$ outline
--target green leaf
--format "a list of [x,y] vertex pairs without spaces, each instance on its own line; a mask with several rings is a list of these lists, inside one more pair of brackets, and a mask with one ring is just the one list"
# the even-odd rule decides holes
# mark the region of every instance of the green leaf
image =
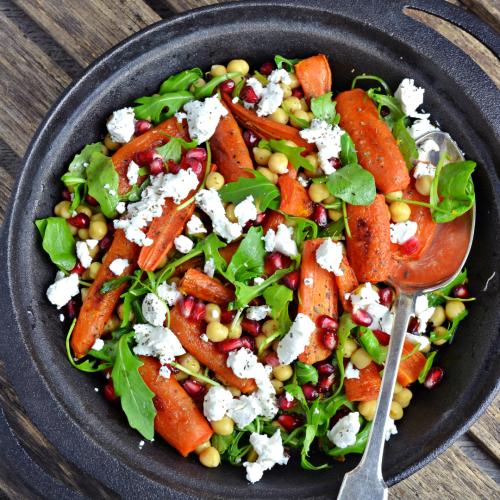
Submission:
[[306,400],[302,389],[299,385],[295,384],[289,384],[284,387],[284,390],[294,397],[294,398],[298,400],[301,405],[308,424],[311,422],[311,417],[308,405]]
[[199,68],[194,68],[192,69],[183,71],[175,75],[170,76],[167,80],[162,83],[159,92],[160,95],[176,92],[182,90],[186,90],[186,91],[190,88],[191,84],[195,83],[198,79],[203,77],[203,71]]
[[86,179],[86,168],[85,164],[90,164],[93,153],[102,153],[102,143],[97,143],[85,146],[83,150],[78,154],[74,158],[70,164],[67,173],[62,176],[61,180],[67,185],[73,185]]
[[306,148],[285,146],[286,140],[277,141],[271,138],[270,141],[261,140],[259,143],[259,148],[266,148],[274,152],[279,152],[284,154],[295,169],[295,170],[299,170],[299,168],[303,168],[314,172],[315,170],[311,163],[305,158],[300,155]]
[[464,310],[464,311],[454,318],[451,325],[443,336],[438,336],[435,332],[431,332],[430,337],[430,341],[433,342],[439,340],[451,340],[454,335],[456,329],[461,320],[463,320],[468,314],[468,310]]
[[245,85],[246,83],[246,79],[244,78],[242,78],[236,85],[231,94],[231,97],[239,97],[240,93],[242,89]]
[[435,307],[444,304],[446,300],[445,296],[449,296],[452,290],[456,285],[460,285],[465,283],[467,276],[467,271],[465,268],[464,271],[457,276],[450,284],[444,287],[437,292],[432,292],[426,295],[428,300],[428,307]]
[[272,317],[276,320],[278,315],[283,309],[287,303],[293,300],[293,291],[287,287],[283,285],[279,284],[275,284],[265,289],[263,296],[266,302],[266,304],[272,308],[271,313]]
[[215,433],[212,436],[211,441],[211,445],[222,455],[234,441],[237,431],[233,431],[233,433],[229,435],[225,436],[219,435]]
[[290,73],[295,73],[295,70],[294,65],[299,63],[303,59],[287,59],[279,55],[276,55],[274,59],[277,67],[277,69],[281,69],[283,64],[287,65],[286,66],[286,70]]
[[373,359],[376,363],[382,365],[385,361],[387,357],[388,346],[381,346],[378,340],[370,329],[365,327],[360,327],[359,340],[363,347]]
[[324,121],[331,125],[335,125],[336,109],[336,102],[332,100],[332,91],[317,98],[312,98],[310,106],[311,110],[316,118]]
[[319,406],[318,424],[316,434],[318,436],[324,436],[328,430],[329,426],[330,420],[336,413],[340,407],[344,405],[348,407],[354,411],[353,403],[348,401],[346,396],[343,394],[341,395],[333,396],[321,402]]
[[327,468],[331,467],[327,464],[320,466],[313,466],[307,459],[309,452],[310,447],[312,443],[316,436],[316,429],[314,425],[309,424],[304,426],[305,430],[305,436],[301,453],[301,465],[304,469],[309,470],[318,470]]
[[280,190],[262,174],[256,170],[250,170],[244,169],[255,176],[252,178],[240,177],[237,182],[228,183],[219,190],[218,193],[222,201],[228,201],[236,205],[244,200],[249,196],[253,196],[254,201],[261,199],[259,207],[262,211],[267,209],[271,201],[280,196]]
[[262,238],[264,236],[262,226],[257,227],[251,227],[247,234],[240,244],[229,265],[225,274],[226,278],[230,281],[245,281],[264,274],[264,259],[267,254],[265,250]]
[[109,218],[115,218],[118,214],[116,207],[120,198],[118,194],[119,176],[115,168],[111,158],[99,153],[94,153],[90,164],[87,169],[88,185],[89,195],[96,199],[99,203],[104,215]]
[[[179,90],[181,91],[166,93],[162,95],[149,97],[145,96],[138,99],[134,102],[141,104],[134,109],[136,119],[145,119],[151,116],[152,120],[156,123],[167,119],[174,115],[182,106],[193,99],[193,94],[184,90]],[[168,112],[162,112],[166,108]]]
[[374,178],[372,174],[356,164],[351,164],[337,170],[328,176],[327,188],[331,194],[339,198],[352,205],[370,205],[375,201],[376,190]]
[[34,221],[41,234],[43,240],[42,244],[44,249],[49,255],[53,263],[68,271],[72,270],[76,263],[75,242],[68,225],[65,219],[60,217],[51,217],[45,219]]
[[357,164],[358,160],[357,155],[353,141],[347,133],[341,134],[341,150],[340,157],[342,165],[346,166],[350,164]]
[[338,335],[338,344],[336,350],[336,356],[340,373],[340,379],[339,386],[335,394],[335,396],[339,393],[342,388],[344,379],[344,368],[343,361],[345,344],[350,332],[357,326],[352,320],[350,313],[344,312],[341,317],[339,322]]
[[127,341],[128,336],[124,335],[119,339],[116,354],[116,358],[112,373],[113,382],[116,395],[121,398],[121,404],[131,427],[137,429],[145,439],[151,440],[154,436],[154,419],[156,415],[156,411],[152,400],[155,395],[147,386],[139,373],[138,369],[144,364],[140,359],[133,355]]
[[379,89],[372,89],[366,94],[374,101],[378,104],[379,114],[382,106],[388,106],[390,113],[382,119],[389,127],[392,132],[394,125],[403,120],[406,116],[398,100],[394,97],[376,93],[374,91]]
[[345,221],[343,217],[337,221],[327,225],[319,230],[318,237],[321,238],[332,238],[340,241],[343,232],[345,229]]
[[413,158],[418,159],[418,153],[415,141],[411,136],[408,131],[404,123],[404,118],[400,118],[394,125],[392,129],[393,136],[396,141],[408,168],[410,172],[413,167],[411,160]]
[[284,102],[282,102],[281,106],[283,109],[287,114],[290,120],[297,124],[302,128],[300,129],[306,129],[310,127],[310,123],[307,120],[298,118],[295,115],[289,111]]
[[241,72],[230,72],[232,73],[227,73],[223,75],[218,76],[214,78],[204,85],[200,87],[195,87],[194,96],[195,100],[199,100],[205,97],[211,97],[215,88],[222,82],[235,77],[242,75]]
[[350,453],[355,453],[362,454],[366,446],[370,432],[372,422],[367,422],[365,427],[357,434],[355,443],[352,445],[344,448],[335,447],[329,450],[325,442],[324,444],[324,451],[329,455],[333,457],[345,456]]
[[377,81],[382,84],[388,96],[393,96],[393,94],[390,88],[386,82],[382,79],[379,77],[371,75],[362,75],[355,78],[354,79],[351,88],[352,89],[354,89],[358,80],[363,80],[368,79]]
[[315,385],[318,383],[319,377],[317,369],[312,365],[311,365],[298,361],[295,362],[296,367],[296,371],[295,373],[298,381],[301,386],[309,382]]
[[426,363],[423,368],[418,377],[418,381],[421,383],[424,383],[426,377],[429,371],[432,366],[434,358],[437,353],[437,351],[433,351],[431,354],[430,352],[427,358]]
[[[126,193],[119,196],[119,200],[122,201],[136,202],[140,200],[142,196],[142,193],[146,187],[150,185],[151,181],[149,175],[142,183],[140,186],[137,184],[133,185],[132,189]],[[139,175],[146,175],[141,172],[143,169],[141,168],[139,171]],[[143,167],[145,171],[147,169]]]
[[207,261],[211,258],[213,258],[216,269],[221,275],[226,271],[227,267],[227,263],[219,253],[219,248],[223,248],[227,246],[226,244],[219,239],[215,233],[211,233],[209,236],[199,241],[196,246],[196,250],[201,249],[205,256],[205,260]]
[[309,239],[316,239],[318,236],[318,228],[317,224],[313,221],[304,218],[298,217],[293,217],[281,212],[287,220],[297,223],[294,229],[294,237],[298,248],[300,249],[302,244],[304,240]]
[[158,148],[155,148],[157,152],[162,155],[165,161],[172,160],[176,163],[180,163],[182,154],[182,147],[187,151],[192,149],[198,145],[198,141],[196,140],[189,143],[180,138],[170,136],[166,134],[170,139],[169,142]]

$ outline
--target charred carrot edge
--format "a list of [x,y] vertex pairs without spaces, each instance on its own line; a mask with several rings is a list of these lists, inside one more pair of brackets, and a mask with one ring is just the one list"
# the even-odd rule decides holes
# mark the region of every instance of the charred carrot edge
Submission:
[[149,389],[155,393],[153,401],[157,414],[154,420],[154,428],[164,439],[184,456],[195,450],[195,448],[209,440],[213,434],[213,430],[193,400],[171,374],[169,378],[159,377],[161,365],[159,361],[151,357],[139,356],[144,365],[139,368],[139,372]]
[[[335,277],[332,273],[322,268],[316,261],[316,251],[320,245],[325,241],[321,239],[305,241],[301,263],[299,292],[301,299],[301,303],[298,308],[298,313],[306,314],[316,325],[318,319],[321,315],[336,316],[338,312],[338,292]],[[299,356],[299,361],[309,364],[312,364],[325,359],[330,356],[332,351],[324,347],[321,337],[323,332],[317,327],[312,334],[310,342]],[[306,278],[313,279],[313,285],[307,285],[303,282]]]
[[280,124],[263,117],[258,117],[254,111],[245,108],[238,103],[233,103],[229,94],[222,94],[224,102],[233,114],[237,122],[245,128],[254,131],[259,138],[267,140],[271,139],[284,140],[282,139],[293,141],[297,146],[306,148],[304,153],[308,154],[314,151],[314,144],[310,144],[299,135],[299,130],[287,125]]
[[327,59],[325,55],[319,54],[319,55],[304,59],[294,66],[298,80],[301,84],[303,90],[308,104],[310,103],[311,98],[317,98],[331,91],[332,79],[331,70]]
[[240,177],[254,177],[251,173],[245,171],[242,169],[254,169],[253,163],[239,127],[232,113],[226,104],[222,101],[228,112],[226,116],[221,118],[213,135],[210,140],[210,144],[214,162],[218,167],[218,171],[224,178],[226,183],[237,182]]
[[279,212],[273,210],[269,210],[269,214],[266,219],[262,227],[265,235],[271,229],[276,232],[279,225],[284,223],[286,219],[284,215]]
[[229,264],[240,245],[241,241],[237,241],[227,245],[226,247],[218,249],[221,256],[226,262],[228,264]]
[[282,198],[280,206],[280,211],[292,216],[307,218],[313,214],[314,210],[314,204],[311,199],[306,188],[301,185],[298,181],[286,175],[282,175],[278,180]]
[[127,175],[128,166],[135,153],[159,147],[167,143],[170,139],[163,134],[166,134],[189,141],[190,139],[188,132],[187,122],[185,120],[180,124],[174,116],[159,125],[120,148],[111,158],[116,169],[119,175],[119,194],[127,193],[132,187],[129,183]]
[[114,239],[104,263],[99,269],[97,275],[81,308],[71,339],[71,346],[77,358],[83,357],[92,346],[97,338],[101,337],[103,330],[113,311],[123,290],[127,283],[125,283],[116,290],[103,294],[100,291],[104,283],[118,277],[108,268],[115,259],[127,259],[129,264],[121,276],[131,275],[135,269],[140,249],[138,245],[127,240],[123,229],[118,229],[115,233]]
[[339,124],[352,138],[357,152],[359,164],[374,176],[377,189],[384,193],[388,193],[405,189],[410,182],[408,169],[396,142],[388,126],[384,121],[379,119],[378,108],[362,89],[356,89],[340,93],[336,98],[337,104],[336,108],[341,117]]
[[341,276],[337,276],[335,277],[338,288],[340,298],[344,311],[352,312],[352,305],[350,300],[345,298],[345,295],[352,292],[358,288],[359,283],[353,270],[350,266],[347,258],[344,254],[340,267],[344,274]]
[[198,299],[224,306],[226,306],[232,301],[237,299],[234,292],[214,279],[201,272],[196,269],[189,269],[179,283],[179,290],[186,295],[191,295]]
[[388,278],[390,266],[390,225],[384,195],[377,194],[374,202],[368,206],[347,205],[347,214],[351,233],[351,237],[346,237],[348,260],[358,280],[363,283],[368,281],[374,283],[384,281]]
[[381,382],[381,377],[376,364],[372,361],[367,367],[359,371],[359,379],[344,379],[344,383],[346,396],[349,401],[369,401],[377,399],[380,390]]
[[205,341],[200,338],[205,331],[206,325],[203,321],[192,321],[187,319],[182,316],[178,305],[170,311],[170,329],[174,332],[185,349],[211,370],[245,393],[250,391],[255,388],[255,383],[253,379],[242,379],[236,376],[231,368],[227,367],[227,354],[222,352],[217,346],[209,340]]
[[182,277],[190,269],[198,267],[203,266],[205,259],[204,255],[199,255],[183,263],[176,267],[172,277]]
[[[417,380],[419,375],[426,364],[426,359],[419,350],[408,358],[400,362],[397,379],[402,384],[404,388]],[[405,340],[405,341],[402,353],[402,357],[407,355],[412,352],[415,346]]]

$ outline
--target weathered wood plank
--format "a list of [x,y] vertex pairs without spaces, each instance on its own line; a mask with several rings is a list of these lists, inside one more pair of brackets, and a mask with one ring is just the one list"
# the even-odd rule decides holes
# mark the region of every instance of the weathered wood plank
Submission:
[[10,196],[14,181],[14,179],[9,173],[6,169],[0,166],[0,228],[3,222],[5,213]]
[[14,0],[14,2],[36,21],[43,29],[62,45],[75,60],[85,67],[103,53],[124,39],[143,28],[162,19],[141,0],[81,0],[76,2],[72,0],[58,0],[57,2],[49,0]]
[[490,454],[474,439],[470,433],[464,433],[455,443],[456,446],[472,460],[498,485],[500,485],[500,462]]
[[477,441],[495,458],[500,461],[500,394],[493,401],[485,412],[475,424],[469,429],[469,434]]
[[233,1],[231,0],[177,0],[162,0],[174,13],[179,13],[196,8],[215,4],[219,3],[223,3],[226,1]]
[[500,32],[500,4],[499,0],[462,0],[463,3],[473,11],[481,18],[495,29]]

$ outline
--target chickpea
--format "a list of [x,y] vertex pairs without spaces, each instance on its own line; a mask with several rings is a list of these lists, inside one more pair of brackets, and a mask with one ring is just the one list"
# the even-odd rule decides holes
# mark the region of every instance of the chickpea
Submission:
[[237,217],[236,217],[234,212],[235,208],[235,205],[231,203],[226,209],[225,212],[226,212],[226,216],[230,222],[235,223],[239,222],[238,221]]
[[171,285],[172,283],[176,283],[174,284],[179,285],[180,281],[180,278],[178,277],[173,277],[167,280],[167,284]]
[[180,381],[188,379],[190,377],[189,374],[186,373],[182,371],[178,371],[180,372],[176,374],[175,375],[174,377],[176,381]]
[[293,370],[291,366],[289,365],[280,365],[276,367],[273,367],[273,373],[275,378],[280,381],[283,382],[289,379],[293,374]]
[[341,241],[337,243],[340,243],[342,249],[342,253],[343,255],[347,255],[347,252],[345,244]]
[[286,220],[283,223],[286,227],[291,228],[293,228],[297,226],[298,224],[299,223],[295,220],[284,219]]
[[200,368],[200,364],[198,360],[192,355],[190,353],[186,353],[184,354],[178,358],[178,364],[183,367],[195,373],[199,373]]
[[74,185],[67,185],[66,187],[69,192],[71,193],[75,193],[75,189]]
[[394,395],[398,394],[402,391],[403,387],[397,380],[396,382],[393,393]]
[[350,359],[353,364],[357,369],[361,370],[367,367],[372,362],[372,358],[363,348],[359,348],[352,354]]
[[403,416],[403,409],[401,405],[396,401],[393,400],[391,404],[390,411],[390,417],[394,420],[400,420]]
[[343,217],[343,213],[341,211],[334,209],[329,209],[328,211],[328,215],[331,220],[335,222],[342,218]]
[[95,279],[100,268],[102,264],[98,262],[93,262],[90,267],[89,270],[90,277],[93,281]]
[[221,308],[216,304],[210,303],[206,305],[206,311],[204,319],[207,323],[214,322],[219,322],[221,317]]
[[311,121],[316,118],[313,112],[308,111],[307,113],[309,117],[310,121]]
[[66,221],[67,223],[68,228],[69,228],[72,235],[75,236],[77,235],[79,231],[77,227],[70,224],[70,223]]
[[283,103],[288,110],[293,113],[295,111],[300,110],[302,109],[300,101],[297,97],[289,97],[285,99],[284,99]]
[[56,216],[61,217],[65,219],[69,219],[73,216],[72,215],[69,211],[70,206],[71,202],[67,201],[63,201],[59,203],[54,207],[54,212]]
[[352,339],[347,337],[344,348],[344,353],[343,357],[346,358],[350,358],[355,351],[357,350],[358,346],[356,342]]
[[255,462],[258,458],[258,453],[254,450],[253,446],[248,452],[246,456],[246,461],[251,463]]
[[291,83],[289,84],[291,89],[294,89],[300,87],[300,82],[296,74],[294,73],[289,73],[289,78],[290,76]]
[[91,222],[95,221],[99,221],[106,222],[106,220],[103,214],[101,213],[96,213],[90,217]]
[[274,380],[271,380],[271,384],[272,384],[276,392],[276,395],[279,396],[283,394],[284,390],[284,386],[283,382],[276,379],[272,379]]
[[[430,341],[425,348],[420,349],[420,352],[424,354],[430,351],[431,345]],[[430,340],[428,336],[422,335],[422,337],[427,339],[429,342]]]
[[262,354],[257,358],[259,363],[264,364],[266,363],[266,359],[269,354],[271,353],[271,349],[269,348],[265,348],[264,350],[263,348]]
[[225,66],[221,65],[213,65],[211,68],[210,75],[213,77],[221,76],[227,73],[227,70]]
[[114,142],[111,138],[110,135],[110,133],[109,133],[105,136],[104,140],[104,144],[108,150],[112,151],[116,151],[117,150],[121,147],[121,143]]
[[[389,196],[395,198],[401,199],[403,195],[403,191],[401,190],[393,192],[389,193],[386,193],[385,196]],[[392,203],[391,201],[387,200],[387,201],[389,204]]]
[[197,446],[194,451],[196,453],[194,454],[200,455],[202,451],[203,451],[211,446],[210,440],[208,440],[208,441],[202,444]]
[[272,153],[269,149],[265,148],[261,148],[255,147],[253,150],[254,158],[256,162],[259,166],[267,166]]
[[90,269],[88,268],[86,269],[85,269],[81,276],[81,280],[83,281],[87,281],[91,279],[90,276]]
[[[404,408],[408,407],[413,396],[412,392],[408,389],[407,388],[403,388],[399,393],[394,395],[393,397],[393,401],[397,402],[400,406],[400,407],[404,409]],[[392,416],[391,414],[391,418],[393,418]]]
[[101,263],[102,262],[104,265],[107,256],[109,252],[106,252],[102,257]]
[[82,288],[81,291],[81,297],[83,303],[85,301],[87,297],[89,292],[89,288]]
[[262,327],[262,331],[266,337],[269,337],[275,333],[278,329],[278,321],[276,320],[270,319],[266,321],[265,321]]
[[374,417],[377,403],[377,400],[373,400],[369,401],[364,401],[359,403],[358,408],[359,413],[368,421],[372,421]]
[[243,76],[247,74],[249,74],[248,73],[250,69],[249,65],[246,61],[241,59],[236,59],[238,60],[233,60],[228,63],[227,67],[227,71],[228,73],[235,72],[241,72]]
[[105,222],[99,221],[93,221],[90,223],[89,230],[89,234],[92,239],[101,240],[105,237],[108,231],[108,228]]
[[[301,106],[301,110],[302,110],[307,113],[309,110],[309,108],[306,100],[304,99],[306,98],[301,98],[300,100]],[[308,121],[310,121],[309,115],[308,117]]]
[[447,317],[449,321],[453,321],[453,319],[454,319],[466,309],[464,304],[463,303],[463,302],[456,300],[458,301],[448,301],[446,304],[445,309],[446,317]]
[[191,84],[191,85],[189,89],[190,92],[194,92],[196,87],[201,87],[206,84],[206,82],[203,78],[199,78],[195,83]]
[[259,334],[255,339],[255,342],[257,349],[260,349],[260,346],[267,341],[267,339],[266,335],[262,333],[263,334]]
[[167,253],[167,257],[170,259],[175,255],[176,251],[176,249],[174,245]]
[[242,329],[241,325],[238,325],[233,328],[229,338],[233,339],[238,338],[240,338],[242,334]]
[[90,248],[89,246],[89,253],[93,260],[95,258],[98,253],[99,253],[100,249],[98,245],[97,244],[94,248]]
[[119,319],[116,315],[112,314],[109,319],[104,328],[103,331],[104,334],[109,333],[119,328],[121,323]]
[[229,329],[225,326],[219,322],[210,322],[207,326],[206,333],[209,339],[213,342],[219,342],[226,339],[229,333]]
[[230,418],[228,416],[224,416],[221,420],[217,421],[210,421],[211,426],[215,433],[222,436],[226,436],[232,434],[234,429],[234,421]]
[[237,397],[241,396],[241,390],[240,390],[236,387],[232,385],[231,385],[226,388],[232,393],[233,397]]
[[[289,119],[288,115],[285,111],[285,110],[281,108],[277,108],[275,112],[267,116],[268,119],[275,122],[286,125],[288,123]],[[285,84],[279,84],[281,85],[279,86],[283,85]],[[291,92],[290,90],[290,94],[291,96]]]
[[324,200],[330,196],[330,194],[327,188],[326,183],[313,183],[309,188],[309,195],[314,203],[320,203]]
[[433,179],[433,177],[429,175],[426,175],[416,180],[415,187],[417,191],[421,194],[425,196],[429,196]]
[[442,337],[446,334],[447,330],[446,328],[442,326],[438,326],[433,329],[433,331],[440,340],[433,341],[433,344],[438,345],[442,345],[448,341],[445,339],[441,339],[441,337]]
[[278,420],[274,420],[276,421],[272,421],[270,425],[275,427],[279,427],[283,432],[288,432],[282,425]]
[[336,202],[337,202],[337,197],[333,195],[330,194],[329,197],[324,200],[325,205],[330,205]]
[[231,385],[230,383],[221,376],[217,374],[216,375],[216,379],[218,380],[223,384],[221,385],[227,386],[227,387]]
[[264,167],[258,167],[257,170],[258,171],[262,174],[271,182],[276,185],[278,182],[278,175],[274,173],[269,169]]
[[280,338],[279,340],[278,338],[273,341],[272,348],[274,352],[277,352],[279,341],[280,343]]
[[446,318],[445,310],[443,306],[439,305],[435,308],[435,310],[429,321],[431,322],[434,327],[441,326],[444,322]]
[[282,153],[274,153],[269,157],[268,167],[270,171],[276,174],[285,174],[288,170],[288,158]]
[[411,212],[409,205],[403,202],[395,201],[390,204],[390,208],[392,219],[396,223],[405,222],[409,219]]
[[212,172],[207,176],[206,185],[207,189],[213,188],[218,191],[220,189],[224,186],[225,182],[224,178],[220,173],[216,172]]
[[216,448],[211,446],[205,449],[200,453],[199,458],[200,462],[206,467],[213,468],[217,467],[220,463],[220,455]]
[[157,264],[156,270],[162,269],[167,265],[168,261],[168,257],[165,255],[158,265]]
[[[318,168],[320,164],[319,159],[317,153],[311,153],[311,154],[306,156],[305,159],[308,160],[311,165],[316,169]],[[309,171],[305,171],[304,173],[308,172]]]
[[92,211],[87,207],[83,205],[79,205],[76,209],[75,211],[78,213],[82,213],[86,214],[89,218],[92,217]]
[[87,229],[82,228],[78,230],[78,236],[83,240],[89,239],[89,230]]
[[391,216],[392,217],[390,209],[388,205],[386,205],[388,217],[390,221],[391,220]]
[[[124,303],[120,303],[117,309],[118,318],[119,317],[121,321],[123,321],[125,317]],[[134,322],[136,318],[135,317],[135,313],[132,311],[130,311],[129,316],[129,322]]]
[[279,83],[279,85],[283,91],[283,100],[285,101],[291,97],[292,95],[292,90],[289,84]]

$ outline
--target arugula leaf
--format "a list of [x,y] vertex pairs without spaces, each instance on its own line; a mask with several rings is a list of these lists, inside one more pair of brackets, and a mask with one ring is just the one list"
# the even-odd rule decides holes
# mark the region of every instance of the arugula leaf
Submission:
[[261,199],[259,207],[263,211],[267,209],[271,201],[280,196],[280,190],[262,174],[256,170],[245,169],[245,171],[254,174],[253,178],[240,177],[237,182],[228,183],[218,191],[220,197],[222,201],[229,201],[236,205],[244,200],[249,196],[253,196],[255,201]]
[[215,88],[224,81],[234,77],[242,75],[242,72],[230,72],[232,73],[227,73],[223,75],[218,76],[214,78],[204,85],[200,87],[195,87],[194,96],[195,100],[199,100],[205,97],[211,97]]
[[354,411],[354,407],[353,403],[348,401],[346,396],[344,394],[331,397],[323,401],[319,406],[319,411],[317,428],[316,435],[319,436],[324,436],[328,430],[329,426],[330,420],[336,413],[340,407],[344,405]]
[[359,340],[363,347],[373,359],[376,363],[381,365],[385,363],[386,357],[387,359],[388,346],[381,346],[378,340],[370,329],[365,327],[360,327]]
[[437,353],[437,351],[433,351],[431,354],[430,352],[427,358],[426,364],[424,366],[418,377],[418,381],[421,383],[424,383],[426,377],[429,371],[432,366],[434,358]]
[[209,236],[199,241],[196,246],[196,250],[201,249],[205,256],[206,261],[213,257],[216,268],[221,274],[227,270],[227,264],[217,249],[226,247],[227,245],[219,239],[215,233],[211,233]]
[[418,159],[418,153],[415,141],[411,136],[408,131],[404,123],[404,118],[400,118],[394,125],[392,129],[393,137],[395,138],[399,148],[406,163],[407,167],[410,171],[414,168],[410,158]]
[[290,120],[297,124],[302,128],[300,129],[306,129],[310,127],[310,123],[306,120],[305,119],[297,118],[294,114],[289,111],[284,102],[282,102],[281,106],[282,108],[287,114]]
[[379,89],[370,89],[367,93],[370,98],[378,104],[379,116],[382,106],[388,106],[390,113],[386,116],[381,118],[388,126],[392,132],[395,124],[403,120],[406,116],[398,100],[394,97],[376,93],[375,91]]
[[279,55],[276,55],[274,59],[277,67],[277,69],[281,69],[283,64],[283,62],[286,66],[286,70],[290,73],[295,73],[295,70],[294,65],[299,63],[303,59],[287,59]]
[[109,218],[115,218],[118,214],[116,207],[119,201],[118,189],[119,183],[119,176],[115,168],[111,158],[99,153],[94,153],[90,164],[87,169],[88,185],[89,195],[96,199],[99,203],[102,210],[103,214]]
[[154,436],[154,419],[156,415],[156,411],[152,400],[155,394],[148,387],[140,375],[138,369],[144,364],[140,359],[133,355],[127,341],[129,335],[123,335],[118,342],[116,353],[116,358],[112,372],[112,376],[116,395],[121,398],[121,404],[131,427],[136,429],[142,434],[145,439],[151,440]]
[[327,186],[329,193],[352,205],[370,205],[375,201],[376,190],[374,178],[372,174],[356,164],[351,164],[337,170],[328,176]]
[[352,89],[354,89],[358,80],[363,80],[368,79],[377,81],[382,84],[388,96],[393,96],[393,94],[390,88],[386,82],[382,79],[379,77],[372,75],[362,75],[354,78],[351,88]]
[[245,86],[246,82],[245,78],[242,78],[236,85],[231,94],[232,98],[237,97],[239,98],[240,93],[243,87]]
[[194,148],[198,145],[197,139],[189,143],[180,138],[169,136],[166,134],[170,138],[169,142],[158,148],[155,148],[157,152],[162,155],[165,161],[172,160],[176,163],[180,163],[182,155],[182,148],[188,151]]
[[72,270],[76,263],[76,259],[75,242],[67,223],[65,219],[60,217],[51,217],[34,221],[42,237],[42,245],[44,249],[48,254],[53,263],[68,271]]
[[256,227],[252,226],[245,237],[240,244],[229,265],[225,274],[226,278],[230,281],[245,281],[264,274],[264,259],[267,253],[264,247],[264,243],[262,240],[263,234],[263,230],[261,226]]
[[[193,94],[185,90],[178,90],[180,91],[166,93],[162,95],[149,97],[145,96],[133,101],[136,103],[141,104],[134,109],[135,115],[137,119],[145,119],[150,116],[155,123],[158,123],[171,117],[185,104],[191,100],[193,100]],[[167,108],[167,112],[162,111]]]
[[278,315],[283,309],[287,303],[293,300],[293,291],[287,287],[283,285],[279,284],[275,284],[265,289],[263,296],[266,302],[266,304],[272,308],[271,313],[272,317],[276,320]]
[[344,456],[350,453],[357,453],[362,454],[366,446],[370,432],[372,422],[367,422],[365,427],[357,434],[355,443],[353,445],[343,448],[336,447],[329,449],[325,439],[324,446],[324,450],[329,456],[335,457]]
[[[310,108],[313,113],[317,119],[323,120],[329,124],[334,125],[338,123],[338,119],[336,122],[336,101],[332,101],[332,91],[317,98],[312,98],[311,101]],[[337,118],[340,119],[340,114]]]
[[233,433],[229,435],[225,436],[220,435],[215,433],[212,436],[211,441],[211,445],[216,448],[221,456],[234,441],[236,433],[238,431],[233,431]]
[[345,220],[346,219],[342,218],[337,221],[327,225],[319,230],[318,237],[326,239],[327,238],[332,238],[338,240],[342,239],[342,233],[345,228]]
[[444,287],[437,292],[432,292],[426,295],[428,300],[428,306],[429,308],[444,304],[446,301],[445,296],[449,296],[454,286],[464,284],[467,277],[467,271],[465,268],[464,271],[457,276],[450,284]]
[[302,389],[299,385],[295,384],[289,384],[284,387],[284,390],[294,397],[294,398],[298,400],[301,405],[308,424],[311,423],[311,413]]
[[305,437],[303,442],[303,446],[301,452],[301,465],[304,469],[309,470],[318,470],[328,468],[332,468],[327,464],[320,466],[313,466],[307,459],[309,452],[310,446],[315,438],[316,436],[316,430],[315,425],[309,424],[304,426],[305,430]]
[[203,77],[203,71],[199,68],[194,68],[192,69],[183,71],[175,75],[170,76],[168,79],[161,84],[159,92],[160,95],[175,92],[182,90],[186,90],[186,91],[190,88],[191,84],[195,83],[198,79]]
[[340,157],[342,165],[346,166],[350,164],[358,164],[358,160],[357,155],[354,144],[348,133],[347,132],[341,135],[341,150]]
[[344,369],[343,360],[345,344],[350,332],[357,326],[352,320],[350,313],[344,312],[341,317],[339,322],[338,335],[338,344],[336,350],[336,356],[340,373],[340,379],[339,386],[336,391],[334,395],[335,396],[339,393],[342,388],[344,379]]
[[453,337],[457,327],[460,321],[464,319],[468,314],[468,310],[464,310],[464,311],[454,318],[451,325],[443,336],[438,336],[435,332],[431,332],[430,337],[430,341],[433,342],[437,340],[449,340]]
[[[149,175],[142,183],[139,187],[138,183],[134,185],[131,190],[126,193],[119,196],[119,200],[122,201],[136,202],[140,200],[142,196],[142,193],[147,186],[150,185],[151,181]],[[139,175],[144,175],[148,173],[147,169],[148,168],[144,167],[139,170]],[[141,172],[144,171],[144,173]]]
[[282,212],[286,219],[290,221],[296,222],[297,224],[294,228],[294,237],[298,248],[300,249],[302,244],[304,240],[309,239],[316,239],[318,235],[318,227],[315,222],[305,218],[288,216],[289,215]]
[[296,368],[295,373],[298,381],[301,386],[309,382],[310,382],[314,385],[318,384],[319,377],[317,369],[312,365],[311,365],[298,361],[295,362]]
[[271,138],[269,141],[262,140],[258,143],[260,148],[266,148],[273,152],[279,152],[284,154],[295,169],[295,170],[299,170],[299,168],[303,168],[314,172],[315,170],[311,163],[305,158],[300,155],[306,148],[285,146],[286,140],[277,141]]

